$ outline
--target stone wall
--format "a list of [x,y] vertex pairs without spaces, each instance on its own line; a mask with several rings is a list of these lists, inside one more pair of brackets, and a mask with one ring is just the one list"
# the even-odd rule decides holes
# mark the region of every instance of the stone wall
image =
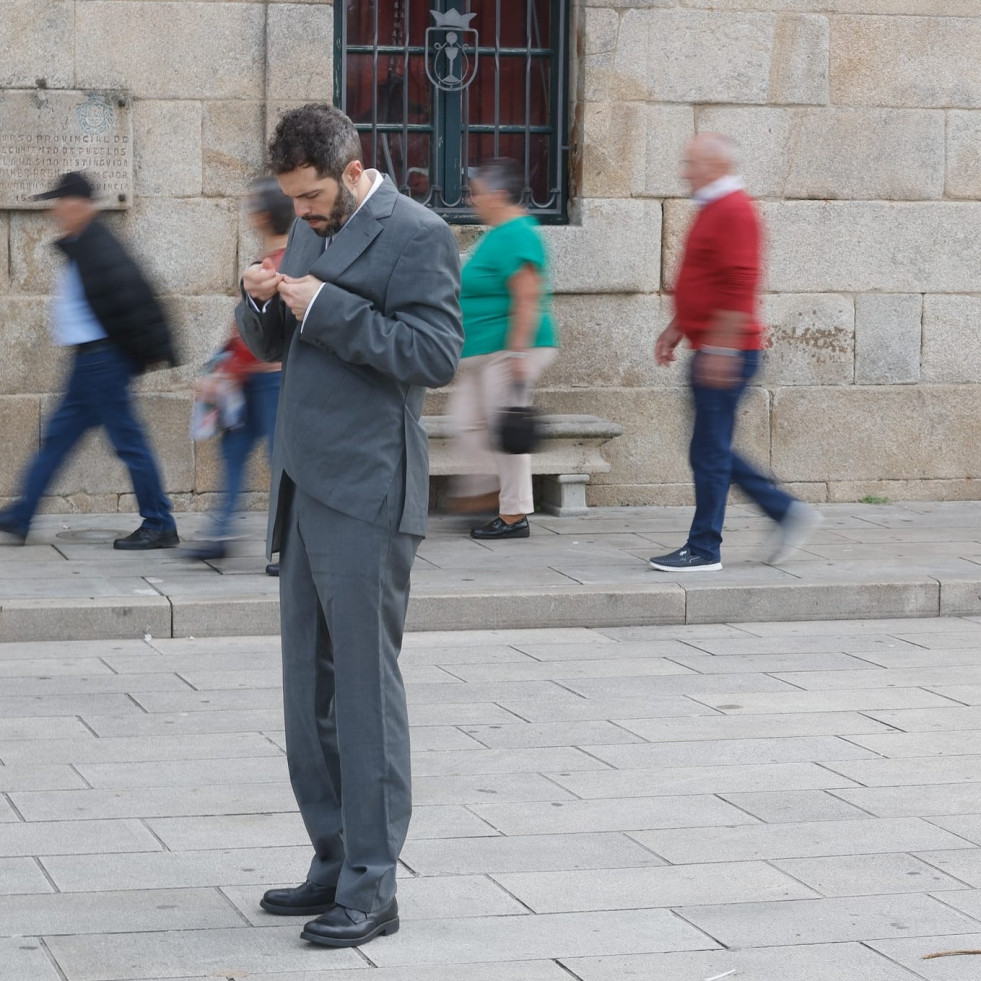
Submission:
[[[775,342],[760,384],[746,399],[740,436],[743,446],[812,500],[852,500],[872,493],[898,498],[976,497],[981,454],[974,452],[981,387],[981,353],[974,342],[981,310],[981,0],[572,0],[573,222],[546,230],[554,258],[555,301],[566,347],[539,396],[547,409],[600,414],[621,422],[627,432],[609,447],[614,467],[589,487],[592,504],[676,503],[690,500],[683,366],[656,369],[650,356],[654,337],[671,313],[665,290],[672,280],[691,207],[676,173],[682,146],[697,131],[722,129],[741,143],[748,189],[760,199],[770,244],[764,312]],[[239,270],[256,252],[238,205],[247,182],[261,172],[264,141],[281,107],[332,98],[333,3],[213,0],[5,0],[0,27],[0,89],[123,89],[133,98],[134,206],[107,216],[145,262],[174,314],[186,363],[140,380],[140,401],[177,508],[207,508],[218,484],[214,446],[188,441],[189,389],[196,367],[226,334]],[[44,314],[53,266],[50,224],[37,212],[0,210],[0,295],[4,311],[5,356],[0,363],[0,504],[13,492],[17,470],[38,444],[40,423],[59,390],[62,365],[45,338]],[[49,511],[133,509],[125,470],[94,436],[54,487]],[[266,478],[261,466],[253,477],[251,502],[262,504]],[[434,392],[428,406],[438,412],[446,395]]]

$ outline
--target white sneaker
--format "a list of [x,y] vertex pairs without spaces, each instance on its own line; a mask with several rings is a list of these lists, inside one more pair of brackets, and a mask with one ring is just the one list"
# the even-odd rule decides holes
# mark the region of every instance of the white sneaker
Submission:
[[777,564],[787,560],[795,550],[804,546],[824,521],[823,516],[812,506],[800,501],[794,501],[790,506],[784,518],[777,526],[768,543],[769,564]]

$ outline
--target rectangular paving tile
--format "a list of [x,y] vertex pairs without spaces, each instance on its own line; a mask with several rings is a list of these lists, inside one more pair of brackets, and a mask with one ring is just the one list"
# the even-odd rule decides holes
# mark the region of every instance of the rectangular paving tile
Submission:
[[[341,969],[327,968],[322,971],[306,971],[283,973],[250,972],[246,981],[451,981],[460,981],[460,969],[456,964],[441,965],[426,964],[413,967],[408,966],[385,968],[372,967],[368,975],[364,969]],[[542,960],[510,961],[499,960],[486,963],[467,964],[466,981],[569,981],[569,974],[555,961]],[[194,978],[181,981],[215,981],[214,978]],[[147,981],[171,981],[171,979],[147,979]],[[400,906],[400,915],[404,923],[408,919],[402,915]]]
[[573,747],[546,747],[527,749],[477,749],[464,751],[434,752],[416,756],[412,763],[413,773],[421,777],[476,774],[508,773],[607,769],[606,764]]
[[79,694],[29,695],[13,697],[0,696],[0,717],[5,719],[74,716],[83,716],[87,714],[103,714],[142,713],[140,708],[126,693],[112,693],[108,694]]
[[[105,640],[76,640],[71,642],[71,651],[73,656],[99,658],[113,654],[138,654],[151,650],[142,639],[109,639]],[[45,658],[59,659],[65,657],[66,649],[64,641],[14,641],[12,642],[0,642],[0,660],[33,660]]]
[[0,742],[0,758],[5,764],[99,763],[108,762],[175,761],[245,757],[281,756],[281,751],[260,733],[224,734],[162,735],[112,738],[96,738],[89,734],[85,737],[68,740],[44,740],[33,743],[24,741]]
[[652,677],[594,678],[563,680],[564,686],[588,698],[635,697],[646,694],[652,695],[677,694],[702,695],[706,693],[726,692],[730,693],[751,692],[756,693],[779,692],[793,693],[796,689],[777,679],[761,674],[747,674],[703,675],[693,673],[685,675],[676,675]]
[[507,835],[642,830],[669,827],[695,827],[757,823],[752,816],[711,794],[694,796],[647,798],[643,797],[594,800],[526,802],[509,804],[472,804],[469,809],[490,825]]
[[662,910],[556,914],[522,917],[503,917],[435,920],[421,921],[371,949],[370,959],[379,966],[455,963],[459,964],[477,961],[575,957],[589,954],[649,952],[685,949],[710,949],[716,945],[712,940],[669,912]]
[[599,910],[669,908],[706,903],[741,903],[814,898],[817,893],[763,862],[740,863],[640,868],[494,874],[493,878],[537,913],[571,912]]
[[20,718],[0,719],[0,741],[5,742],[16,740],[36,741],[41,740],[80,737],[88,737],[92,734],[81,721],[73,717]]
[[[803,662],[807,655],[829,654],[846,655],[851,653],[902,650],[916,650],[915,645],[886,634],[845,633],[841,622],[833,621],[807,625],[807,630],[800,632],[784,632],[768,636],[692,639],[689,644],[706,653],[724,657],[771,656],[775,658],[798,655]],[[749,624],[743,628],[755,634],[766,632],[756,629],[759,625]],[[828,633],[829,628],[837,628],[837,633]],[[821,662],[815,657],[814,664]],[[785,626],[777,623],[776,628]]]
[[850,736],[849,741],[869,749],[887,758],[905,758],[935,756],[981,755],[981,729],[973,731],[963,730],[944,732],[910,733],[894,733]]
[[847,776],[866,786],[894,786],[948,783],[968,783],[977,780],[981,767],[981,755],[964,755],[951,757],[929,757],[893,760],[889,759],[831,762],[827,763],[828,768]]
[[707,674],[746,673],[765,673],[769,674],[791,672],[864,670],[869,668],[869,663],[849,654],[835,653],[781,654],[777,653],[749,654],[734,656],[723,656],[693,653],[688,655],[674,656],[670,659],[697,672]]
[[22,937],[14,939],[0,939],[0,962],[3,966],[3,981],[63,981],[64,977],[54,966],[42,947],[39,941],[31,937]]
[[61,892],[97,892],[111,890],[178,889],[233,885],[264,885],[285,882],[300,882],[305,879],[312,854],[311,846],[307,845],[177,853],[159,851],[155,853],[86,855],[42,856],[42,864]]
[[[455,665],[474,663],[526,663],[535,659],[515,647],[502,644],[495,645],[447,647],[443,646],[428,648],[404,647],[399,658],[400,666],[434,664],[451,667]],[[568,650],[570,645],[555,645],[561,650]],[[607,645],[589,645],[590,649],[599,649]]]
[[887,732],[891,731],[885,723],[877,721],[857,712],[829,712],[823,713],[752,715],[716,715],[693,718],[670,718],[616,719],[617,725],[637,734],[650,742],[732,739],[757,739],[773,737],[811,736]]
[[536,773],[499,773],[493,774],[418,777],[413,775],[413,802],[418,805],[485,803],[489,801],[497,803],[525,801],[560,801],[573,799],[573,794],[561,787],[553,780]]
[[961,785],[918,785],[912,786],[836,789],[833,794],[879,817],[933,816],[938,815],[974,813],[981,811],[981,783],[968,783]]
[[17,793],[10,796],[27,821],[62,821],[76,819],[111,818],[145,818],[190,815],[254,814],[294,810],[296,805],[286,774],[276,783],[226,784],[181,787],[177,794],[172,787],[98,790],[94,789]]
[[962,706],[952,705],[946,708],[930,709],[911,709],[887,711],[870,711],[864,714],[869,717],[901,731],[914,732],[947,731],[981,729],[981,706]]
[[562,962],[582,981],[623,981],[628,978],[640,981],[694,981],[728,975],[735,981],[829,981],[832,977],[851,981],[910,981],[915,976],[883,956],[859,943],[840,943],[783,947],[578,958],[563,958]]
[[[256,970],[301,971],[311,967],[311,950],[297,942],[297,925],[288,925],[262,930],[245,928],[212,930],[158,932],[50,938],[47,943],[52,955],[71,981],[139,981],[143,979],[208,977],[249,976]],[[364,962],[354,949],[331,951],[330,963],[317,965],[329,969],[364,967]]]
[[274,782],[287,776],[286,757],[278,755],[255,759],[195,760],[178,762],[82,764],[76,768],[91,786],[98,789],[120,788],[205,786],[210,784],[259,783]]
[[[579,722],[539,723],[517,723],[502,725],[466,726],[463,730],[469,735],[489,748],[528,748],[541,747],[599,745],[640,742],[640,737],[619,726],[603,720],[588,720]],[[417,748],[415,732],[413,738],[413,749]]]
[[933,849],[971,849],[971,843],[917,818],[897,818],[793,823],[780,825],[756,825],[725,828],[703,828],[696,837],[683,829],[634,832],[630,835],[673,864],[694,862],[735,861],[838,855],[852,855]]
[[11,766],[0,766],[0,792],[6,792],[56,790],[85,787],[86,783],[69,765],[13,765]]
[[852,897],[692,907],[678,910],[684,918],[727,946],[772,946],[871,940],[889,938],[963,933],[974,928],[976,921],[927,896],[902,895],[898,896]]
[[414,684],[406,686],[408,705],[412,713],[414,706],[434,703],[475,702],[501,702],[511,699],[547,698],[568,701],[577,697],[564,687],[550,681],[510,681],[445,684]]
[[710,740],[653,744],[607,745],[587,747],[590,754],[620,769],[709,765],[797,762],[864,759],[875,758],[873,753],[834,736],[788,737],[783,738]]
[[767,824],[837,820],[852,820],[869,818],[869,814],[860,808],[842,800],[828,791],[820,790],[801,790],[797,791],[781,791],[738,793],[726,793],[722,798]]
[[931,818],[931,823],[942,828],[976,843],[981,844],[981,807],[977,813],[946,816],[935,816]]
[[584,799],[626,797],[669,796],[767,790],[824,789],[855,786],[848,778],[812,763],[732,766],[732,765],[598,771],[549,775],[554,782]]
[[796,672],[782,673],[777,676],[782,680],[806,690],[827,690],[871,688],[880,688],[886,685],[909,688],[922,687],[973,685],[981,685],[981,663],[971,666],[951,667],[942,665],[934,667],[899,669],[873,669],[866,671]]
[[0,858],[0,895],[9,894],[19,895],[45,893],[53,892],[53,888],[34,859],[29,857]]
[[409,727],[436,725],[461,725],[504,724],[521,721],[517,715],[492,702],[455,702],[449,703],[409,704]]
[[932,953],[955,950],[981,950],[981,930],[969,933],[953,936],[942,935],[899,940],[870,940],[866,942],[869,947],[910,970],[915,976],[935,981],[977,981],[979,956],[955,956],[923,961],[924,956]]
[[[280,687],[266,689],[227,691],[196,692],[188,688],[185,692],[135,692],[130,695],[137,706],[150,713],[176,713],[202,711],[210,712],[261,709],[280,709],[282,705],[282,692]],[[104,714],[112,714],[112,709],[93,709],[91,713]],[[80,708],[77,713],[84,716],[90,713]]]
[[938,707],[954,705],[953,701],[933,692],[918,688],[883,688],[874,689],[818,691],[785,691],[778,694],[765,692],[752,692],[692,693],[692,698],[726,713],[759,714],[873,710],[878,709]]
[[967,889],[966,884],[907,854],[879,854],[875,855],[833,856],[813,858],[772,860],[771,864],[792,876],[826,897],[872,895],[899,893],[921,893]]
[[4,701],[34,696],[46,699],[52,696],[82,697],[88,695],[97,695],[136,692],[181,692],[189,690],[187,684],[175,675],[167,673],[144,674],[136,676],[122,676],[109,673],[90,675],[57,675],[50,677],[6,677],[3,682]]
[[591,868],[623,868],[664,864],[658,858],[623,835],[612,833],[582,833],[578,834],[535,835],[465,839],[409,841],[401,854],[401,861],[416,873],[424,875],[584,869]]
[[592,660],[554,660],[539,662],[531,661],[519,664],[473,664],[446,666],[456,676],[469,683],[502,681],[561,680],[587,678],[656,677],[667,675],[685,675],[693,673],[692,669],[665,658],[632,658],[624,657]]
[[153,930],[194,930],[241,926],[241,918],[217,889],[176,889],[129,892],[62,893],[31,896],[0,896],[0,930],[7,935],[62,935],[126,933]]
[[[515,644],[515,648],[523,652],[525,656],[541,662],[612,659],[659,659],[699,653],[695,646],[677,639],[624,640],[614,644],[609,643],[609,637],[604,637],[600,643],[595,641],[588,644]],[[603,630],[604,634],[610,635],[611,630]],[[648,629],[644,628],[626,628],[631,629]]]
[[94,658],[71,657],[67,658],[52,658],[21,660],[0,660],[0,679],[4,679],[4,686],[6,690],[6,681],[13,678],[28,679],[42,675],[54,677],[94,675],[112,675],[111,669],[103,662]]
[[60,855],[81,855],[106,852],[155,852],[160,850],[160,844],[140,822],[132,820],[104,821],[93,820],[89,821],[72,821],[5,824],[0,835],[0,856]]
[[84,717],[84,723],[100,737],[123,737],[232,732],[230,733],[263,731],[283,728],[283,713],[280,707],[262,710],[198,712],[114,715],[88,715]]
[[[610,698],[577,698],[560,701],[555,699],[501,699],[500,706],[515,716],[530,722],[550,722],[677,717],[709,716],[718,714],[711,709],[683,695],[655,696]],[[410,716],[415,713],[410,707]]]

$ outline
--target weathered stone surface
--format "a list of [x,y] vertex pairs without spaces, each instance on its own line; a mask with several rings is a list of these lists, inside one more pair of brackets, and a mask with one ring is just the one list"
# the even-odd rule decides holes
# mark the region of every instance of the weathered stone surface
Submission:
[[919,203],[790,201],[762,203],[762,212],[769,231],[768,268],[768,289],[787,292],[800,291],[972,292],[977,289],[978,271],[981,266],[981,239],[976,232],[981,218],[981,207],[974,203],[930,202]]
[[[975,431],[977,416],[977,396],[973,386],[921,385],[913,387],[895,386],[839,388],[830,396],[827,388],[783,388],[775,393],[773,407],[773,464],[775,471],[798,481],[875,481],[891,479],[959,479],[981,477],[981,458],[972,439],[951,439],[951,433]],[[915,439],[910,438],[910,426],[915,426]],[[817,431],[829,436],[815,439]]]
[[976,0],[817,0],[829,10],[840,13],[897,15],[918,15],[944,17],[968,17],[977,15],[978,9]]
[[644,100],[660,102],[696,103],[701,102],[746,103],[784,102],[823,103],[827,101],[827,25],[823,18],[785,14],[779,17],[766,13],[674,9],[626,10],[621,17],[616,46],[611,57],[599,47],[594,58],[586,61],[586,100]]
[[[593,475],[589,487],[612,483],[621,484],[673,483],[690,486],[691,476],[688,461],[691,419],[687,389],[643,389],[609,388],[589,392],[590,413],[620,423],[624,428],[624,434],[604,446],[603,452],[612,465],[611,473]],[[768,392],[753,387],[746,394],[740,408],[737,426],[737,443],[748,456],[762,463],[769,460]],[[544,411],[555,413],[574,413],[582,410],[581,394],[573,390],[540,392],[536,401]]]
[[947,166],[946,195],[950,197],[976,200],[981,198],[981,112],[971,111],[949,111],[947,115]]
[[140,100],[134,104],[134,137],[136,156],[134,179],[136,193],[143,196],[183,197],[200,195],[202,187],[201,104],[193,101],[166,101]]
[[852,297],[838,294],[770,294],[763,298],[763,319],[771,333],[771,346],[766,352],[764,361],[763,384],[770,388],[792,385],[840,385],[852,383],[854,374],[854,333],[855,313]]
[[662,288],[669,290],[674,288],[683,253],[685,239],[696,214],[696,206],[691,200],[675,199],[665,201],[663,208],[662,253]]
[[657,387],[677,387],[685,383],[681,361],[670,369],[655,366],[653,355],[654,341],[671,317],[670,299],[654,294],[617,295],[562,295],[554,297],[554,312],[559,326],[562,348],[558,358],[543,380],[542,387],[571,388],[616,387],[636,388]]
[[9,287],[9,223],[4,215],[0,215],[0,293],[6,292]]
[[10,251],[9,257],[10,265],[9,285],[12,292],[32,294],[38,298],[39,313],[43,321],[43,309],[47,302],[44,294],[50,294],[56,270],[59,264],[56,253],[52,246],[58,231],[52,220],[42,213],[22,212],[12,212],[9,217]]
[[830,32],[827,18],[809,15],[799,16],[787,13],[777,17],[773,32],[768,100],[773,103],[804,104],[826,104],[829,100],[829,50]]
[[657,202],[642,200],[595,199],[582,201],[577,224],[543,228],[552,259],[553,285],[556,292],[577,293],[652,292],[659,289],[661,210]]
[[[188,401],[178,396],[152,394],[136,398],[136,410],[144,425],[144,432],[152,446],[157,463],[161,470],[165,489],[168,493],[193,490],[194,468],[189,431],[190,409]],[[79,444],[74,456],[49,489],[51,496],[80,492],[87,494],[120,493],[131,490],[128,471],[115,455],[102,430],[88,434]],[[43,413],[46,419],[55,405],[51,397],[44,399]]]
[[238,279],[236,231],[237,221],[235,202],[221,199],[149,199],[139,200],[127,216],[126,230],[135,255],[144,263],[159,292],[179,295],[212,294],[233,288]]
[[249,182],[264,173],[263,105],[259,102],[237,101],[209,101],[204,104],[202,139],[204,195],[209,196],[238,196],[245,193]]
[[75,83],[81,87],[125,88],[138,98],[168,99],[209,98],[215,99],[262,98],[264,85],[262,51],[265,5],[253,3],[169,2],[117,2],[113,0],[92,0],[75,6]]
[[0,397],[0,416],[4,437],[0,442],[0,497],[11,497],[17,492],[20,474],[38,447],[40,428],[40,399],[35,396],[6,396]]
[[839,16],[832,19],[831,36],[831,93],[833,102],[842,105],[981,108],[981,19],[970,17]]
[[583,152],[581,192],[585,198],[628,198],[640,192],[644,188],[646,172],[645,146],[647,133],[647,116],[645,104],[638,102],[621,102],[599,103],[592,102],[583,106]]
[[784,109],[769,107],[715,107],[698,110],[697,130],[723,132],[734,138],[741,147],[741,170],[751,193],[763,197],[916,200],[942,197],[944,189],[944,114],[938,111],[915,110],[826,108]]
[[866,294],[855,297],[855,380],[857,384],[898,384],[916,382],[920,376],[922,296],[918,294]]
[[0,87],[34,88],[40,77],[52,88],[68,88],[73,82],[73,45],[74,3],[69,0],[6,0],[0,20],[0,51],[4,52],[0,66]]
[[333,100],[333,45],[334,39],[333,4],[307,4],[281,3],[268,9],[266,46],[267,62],[266,85],[266,98],[281,100],[322,101],[329,102]]
[[689,190],[680,175],[681,163],[685,147],[694,135],[694,112],[692,107],[671,105],[648,105],[643,108],[646,131],[646,157],[644,161],[642,188],[645,195],[656,197],[673,197],[686,196]]
[[934,383],[981,383],[981,297],[957,295],[932,295],[924,297],[922,329],[922,381]]
[[62,350],[52,345],[48,329],[47,297],[32,297],[12,296],[3,299],[4,317],[3,326],[4,356],[0,361],[0,395],[35,395],[39,393],[60,391],[68,362]]
[[[940,501],[977,500],[981,491],[978,481],[966,478],[960,480],[952,479],[880,480],[856,481],[836,481],[823,484],[805,485],[811,487],[827,487],[827,496],[820,498],[805,498],[811,500],[847,503],[860,501],[867,496],[885,497],[892,501]],[[793,493],[798,492],[788,485],[788,489]]]

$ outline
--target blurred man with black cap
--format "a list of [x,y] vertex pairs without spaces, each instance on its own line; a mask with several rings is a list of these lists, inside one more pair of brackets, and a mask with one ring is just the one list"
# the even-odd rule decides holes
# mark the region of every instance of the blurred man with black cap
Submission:
[[67,258],[56,279],[50,322],[53,343],[71,349],[73,356],[66,393],[45,428],[39,452],[23,475],[19,496],[11,507],[0,513],[0,532],[22,544],[43,493],[81,437],[92,427],[103,426],[116,453],[128,468],[143,522],[135,532],[114,542],[115,549],[136,550],[176,547],[178,538],[170,501],[165,495],[156,463],[134,411],[130,390],[131,379],[153,364],[176,364],[169,331],[162,308],[135,262],[103,223],[98,220],[93,187],[82,173],[64,173],[55,186],[35,199],[51,201],[51,212],[63,236],[54,244]]

